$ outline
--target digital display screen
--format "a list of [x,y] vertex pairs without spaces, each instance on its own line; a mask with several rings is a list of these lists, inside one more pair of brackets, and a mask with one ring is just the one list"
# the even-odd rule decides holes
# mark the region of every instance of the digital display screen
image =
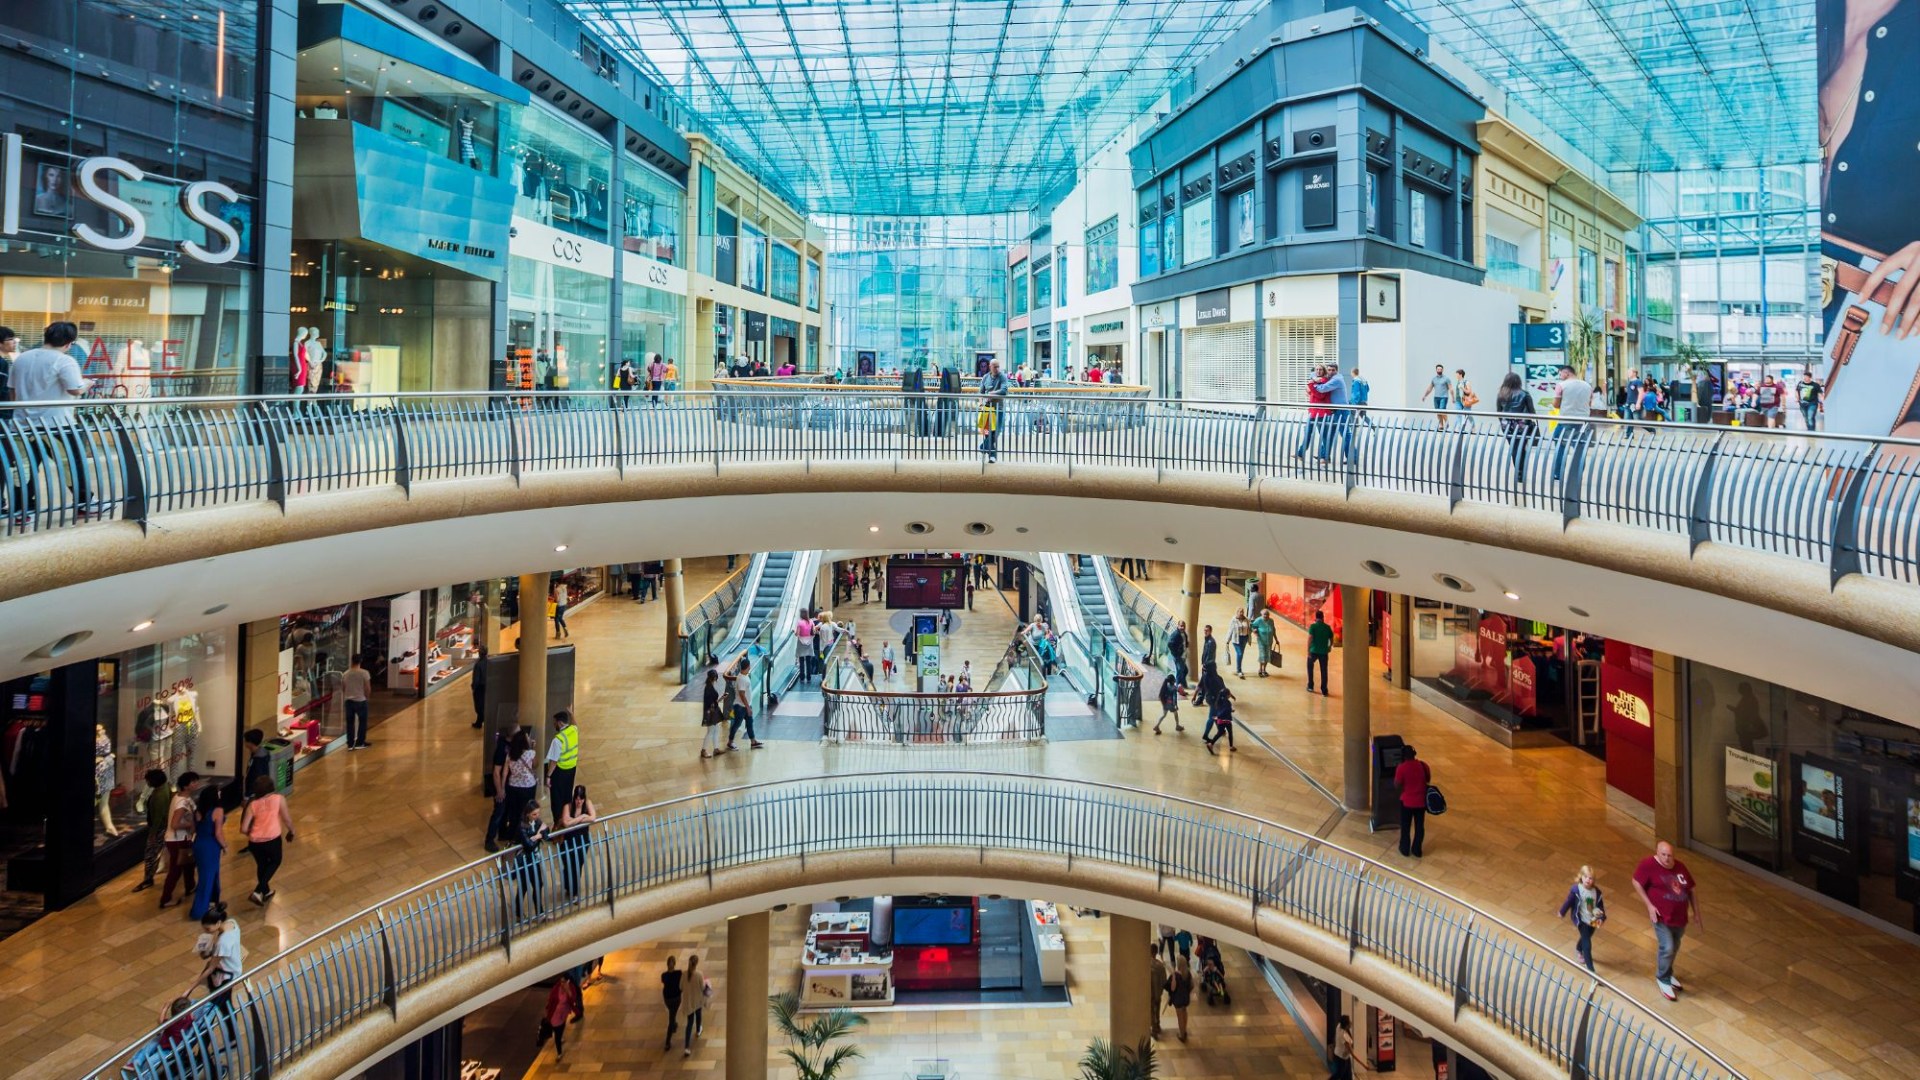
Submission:
[[893,560],[888,563],[886,603],[889,609],[914,609],[918,608],[957,609],[965,607],[966,565],[957,559]]
[[941,945],[956,946],[973,944],[973,909],[970,904],[965,906],[917,907],[896,907],[893,916],[893,941],[895,945]]
[[1792,762],[1792,796],[1793,852],[1798,861],[1837,873],[1858,873],[1864,851],[1862,821],[1861,782],[1856,773],[1837,762],[1809,755],[1794,755]]
[[1840,843],[1846,840],[1844,813],[1847,787],[1844,777],[1837,773],[1803,759],[1798,763],[1800,794],[1799,809],[1802,829]]

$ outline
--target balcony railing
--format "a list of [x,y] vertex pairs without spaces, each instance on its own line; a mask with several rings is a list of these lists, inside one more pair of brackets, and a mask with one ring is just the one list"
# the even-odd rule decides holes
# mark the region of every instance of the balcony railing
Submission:
[[220,994],[150,1034],[88,1076],[157,1080],[226,1076],[268,1080],[355,1023],[398,1015],[402,1004],[429,983],[483,957],[508,955],[524,937],[576,915],[596,918],[665,885],[706,881],[733,869],[796,862],[834,852],[1009,851],[1062,857],[1061,873],[1099,893],[1100,867],[1154,874],[1157,881],[1232,897],[1247,915],[1249,931],[1278,926],[1392,968],[1408,985],[1447,993],[1456,1018],[1470,1011],[1570,1077],[1594,1080],[1720,1080],[1741,1075],[1614,985],[1584,971],[1559,950],[1406,874],[1287,826],[1231,811],[1123,786],[1009,774],[946,771],[861,774],[782,781],[697,795],[626,812],[557,835],[530,854],[502,853],[433,879],[343,921],[245,973]]
[[[104,520],[147,522],[178,512],[264,502],[286,506],[308,495],[479,477],[515,478],[577,470],[629,471],[688,464],[981,461],[980,398],[963,396],[948,409],[894,392],[844,390],[825,395],[771,388],[752,392],[639,393],[386,395],[184,400],[64,405],[35,417],[16,404],[0,409],[1,535],[69,529]],[[1854,573],[1920,583],[1920,442],[1661,423],[1541,417],[1533,430],[1508,429],[1492,414],[1447,413],[1442,427],[1432,411],[1340,408],[1318,416],[1301,406],[1044,394],[1016,397],[994,414],[997,461],[1136,469],[1147,475],[1223,474],[1254,483],[1266,478],[1496,505],[1615,523],[1823,564],[1835,579]]]

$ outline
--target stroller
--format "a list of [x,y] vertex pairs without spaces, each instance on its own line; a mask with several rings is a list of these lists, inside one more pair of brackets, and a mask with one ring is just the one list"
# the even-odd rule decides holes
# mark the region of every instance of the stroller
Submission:
[[1196,956],[1199,966],[1199,988],[1211,1006],[1231,1005],[1231,995],[1227,987],[1221,953],[1217,944],[1212,938],[1200,937],[1196,944]]

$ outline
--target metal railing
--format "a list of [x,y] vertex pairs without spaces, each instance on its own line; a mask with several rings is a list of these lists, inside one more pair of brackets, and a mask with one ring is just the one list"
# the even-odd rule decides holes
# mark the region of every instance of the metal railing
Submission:
[[1718,1080],[1741,1075],[1650,1010],[1524,932],[1393,869],[1294,829],[1248,815],[1119,785],[995,773],[871,773],[782,781],[695,795],[613,815],[522,854],[501,854],[457,869],[356,914],[241,975],[217,1001],[205,1001],[89,1075],[96,1080],[123,1066],[132,1080],[172,1080],[219,1075],[266,1080],[356,1021],[398,1014],[401,1001],[425,984],[485,955],[503,953],[551,919],[600,910],[670,883],[705,880],[724,870],[836,852],[923,849],[1015,851],[1063,856],[1078,886],[1097,893],[1100,865],[1150,872],[1159,880],[1229,895],[1245,906],[1249,927],[1276,915],[1345,952],[1391,965],[1404,979],[1451,995],[1455,1016],[1472,1011],[1575,1080]]
[[994,692],[942,693],[887,692],[823,689],[822,739],[846,743],[891,743],[905,745],[937,745],[1024,742],[1046,738],[1045,685],[1037,689]]
[[[1513,507],[1574,519],[1596,519],[1825,565],[1833,580],[1855,573],[1920,584],[1920,442],[1666,423],[1544,417],[1506,423],[1487,413],[1434,412],[1334,408],[1322,417],[1296,406],[1033,393],[1008,404],[996,435],[998,461],[1132,468],[1158,476],[1193,473],[1293,480],[1351,491],[1362,489]],[[458,479],[601,469],[619,472],[664,465],[839,461],[980,461],[977,397],[958,400],[944,435],[908,396],[889,391],[841,391],[828,396],[769,388],[743,392],[642,395],[518,393],[148,400],[144,403],[0,407],[1,534],[71,528],[91,519],[151,520],[170,513],[262,501],[284,506],[307,495]]]
[[681,684],[687,684],[715,660],[716,635],[725,629],[722,616],[734,606],[741,595],[749,563],[743,562],[724,579],[689,609],[682,621],[679,678]]

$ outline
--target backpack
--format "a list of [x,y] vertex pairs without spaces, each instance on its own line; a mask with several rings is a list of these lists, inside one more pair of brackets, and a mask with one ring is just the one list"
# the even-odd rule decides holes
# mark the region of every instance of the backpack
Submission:
[[1445,797],[1438,787],[1430,783],[1427,788],[1426,797],[1426,811],[1429,815],[1438,816],[1445,814],[1447,810],[1447,802]]

